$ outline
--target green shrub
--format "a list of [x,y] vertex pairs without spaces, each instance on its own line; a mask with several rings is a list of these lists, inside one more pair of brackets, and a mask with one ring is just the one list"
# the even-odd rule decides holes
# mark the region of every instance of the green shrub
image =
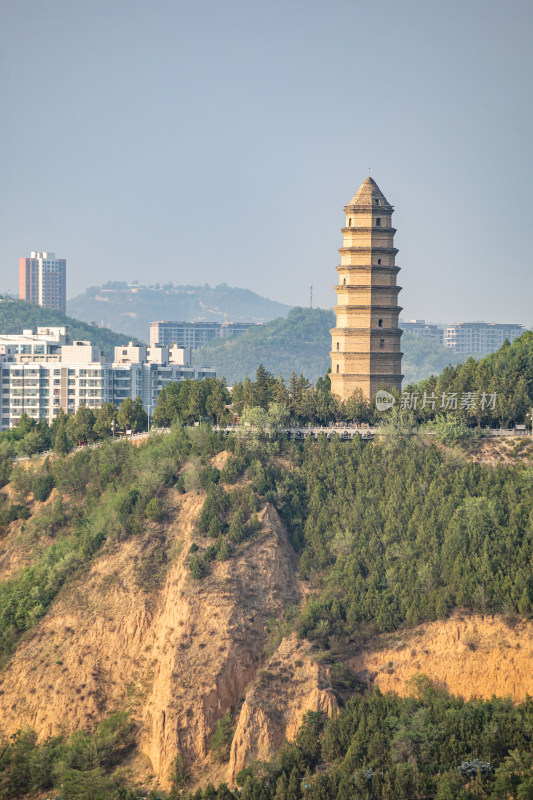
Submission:
[[203,558],[195,554],[192,557],[189,564],[189,567],[192,578],[196,580],[200,580],[206,575],[207,571],[207,566]]
[[207,465],[204,469],[200,471],[199,480],[201,487],[207,491],[211,485],[216,484],[220,481],[220,472],[218,468]]
[[206,564],[210,563],[212,561],[216,558],[217,553],[217,549],[215,545],[209,545],[206,549],[203,557]]
[[158,498],[152,498],[146,506],[145,511],[145,515],[150,521],[157,522],[162,518],[163,512],[162,504]]
[[43,502],[47,500],[51,493],[51,492],[55,485],[53,475],[49,474],[46,474],[35,479],[33,483],[33,493],[36,500]]
[[217,554],[216,555],[217,560],[222,561],[228,560],[230,556],[230,549],[227,541],[223,536],[219,536],[217,540],[216,547]]
[[235,729],[235,725],[231,714],[228,712],[215,723],[215,728],[210,740],[210,747],[213,758],[221,762],[226,762],[229,758],[231,746]]
[[11,504],[9,508],[8,517],[8,522],[14,521],[19,519],[26,520],[31,516],[30,511],[25,505],[19,504]]
[[189,776],[185,759],[182,753],[179,751],[172,763],[171,774],[170,772],[169,779],[171,783],[172,792],[181,790],[188,782]]
[[[198,527],[200,532],[205,534],[209,532],[213,519],[220,523],[229,507],[229,499],[226,493],[222,487],[218,485],[212,484],[208,490],[198,521]],[[217,529],[217,536],[221,529]]]
[[246,463],[244,458],[239,456],[233,456],[228,458],[220,474],[220,480],[225,483],[232,484],[236,483],[242,475],[246,467]]
[[238,508],[234,515],[229,527],[228,536],[230,540],[236,543],[242,542],[246,538],[245,517],[242,508]]

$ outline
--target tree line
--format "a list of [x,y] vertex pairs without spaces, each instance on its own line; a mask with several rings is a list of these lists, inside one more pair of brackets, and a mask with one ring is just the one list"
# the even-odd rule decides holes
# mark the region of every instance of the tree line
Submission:
[[[237,788],[232,790],[225,784],[189,791],[189,776],[183,758],[177,755],[170,776],[171,790],[146,790],[129,782],[123,766],[134,746],[136,726],[123,712],[104,719],[92,734],[78,732],[69,736],[50,737],[38,744],[36,733],[28,729],[0,742],[0,800],[14,800],[35,792],[57,791],[61,800],[215,800],[426,800],[500,800],[507,797],[528,800],[533,794],[533,704],[530,699],[516,705],[507,699],[465,701],[435,689],[421,676],[412,695],[405,698],[371,689],[351,698],[335,717],[327,719],[322,712],[307,712],[293,742],[284,744],[273,761],[254,763],[237,774]],[[220,761],[221,750],[226,755],[233,728],[228,714],[220,720],[211,741],[213,758]]]

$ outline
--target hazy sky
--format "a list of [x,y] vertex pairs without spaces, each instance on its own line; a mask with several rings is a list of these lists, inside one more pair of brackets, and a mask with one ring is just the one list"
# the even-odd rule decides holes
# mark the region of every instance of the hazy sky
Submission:
[[532,146],[532,0],[365,1],[355,0],[216,0],[3,0],[0,33],[1,126],[0,291],[17,291],[17,259],[31,250],[51,250],[68,259],[68,295],[73,296],[89,286],[112,279],[243,286],[289,304],[307,305],[312,281],[316,306],[333,306],[344,207],[369,171],[395,209],[403,318],[422,317],[436,321],[485,320],[533,323],[531,250]]

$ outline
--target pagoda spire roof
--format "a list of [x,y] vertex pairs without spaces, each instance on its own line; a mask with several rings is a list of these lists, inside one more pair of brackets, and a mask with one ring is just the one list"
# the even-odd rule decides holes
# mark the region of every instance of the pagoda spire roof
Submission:
[[359,207],[364,206],[372,206],[377,205],[392,208],[374,180],[369,175],[363,182],[348,204],[346,205]]

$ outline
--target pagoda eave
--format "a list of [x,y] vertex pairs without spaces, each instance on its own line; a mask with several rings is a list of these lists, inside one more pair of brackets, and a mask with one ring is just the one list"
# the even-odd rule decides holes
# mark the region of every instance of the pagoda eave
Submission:
[[390,266],[373,264],[365,265],[342,264],[336,266],[336,271],[349,271],[351,272],[359,270],[372,270],[384,272],[394,272],[398,273],[401,269],[401,267],[394,265]]
[[375,253],[386,254],[395,256],[399,252],[397,248],[370,245],[366,246],[356,247],[355,246],[339,248],[338,252],[342,254],[359,253]]
[[385,305],[371,304],[365,304],[363,305],[346,305],[336,306],[332,309],[337,313],[338,311],[361,310],[374,310],[398,312],[398,313],[402,311],[404,307],[396,306]]

